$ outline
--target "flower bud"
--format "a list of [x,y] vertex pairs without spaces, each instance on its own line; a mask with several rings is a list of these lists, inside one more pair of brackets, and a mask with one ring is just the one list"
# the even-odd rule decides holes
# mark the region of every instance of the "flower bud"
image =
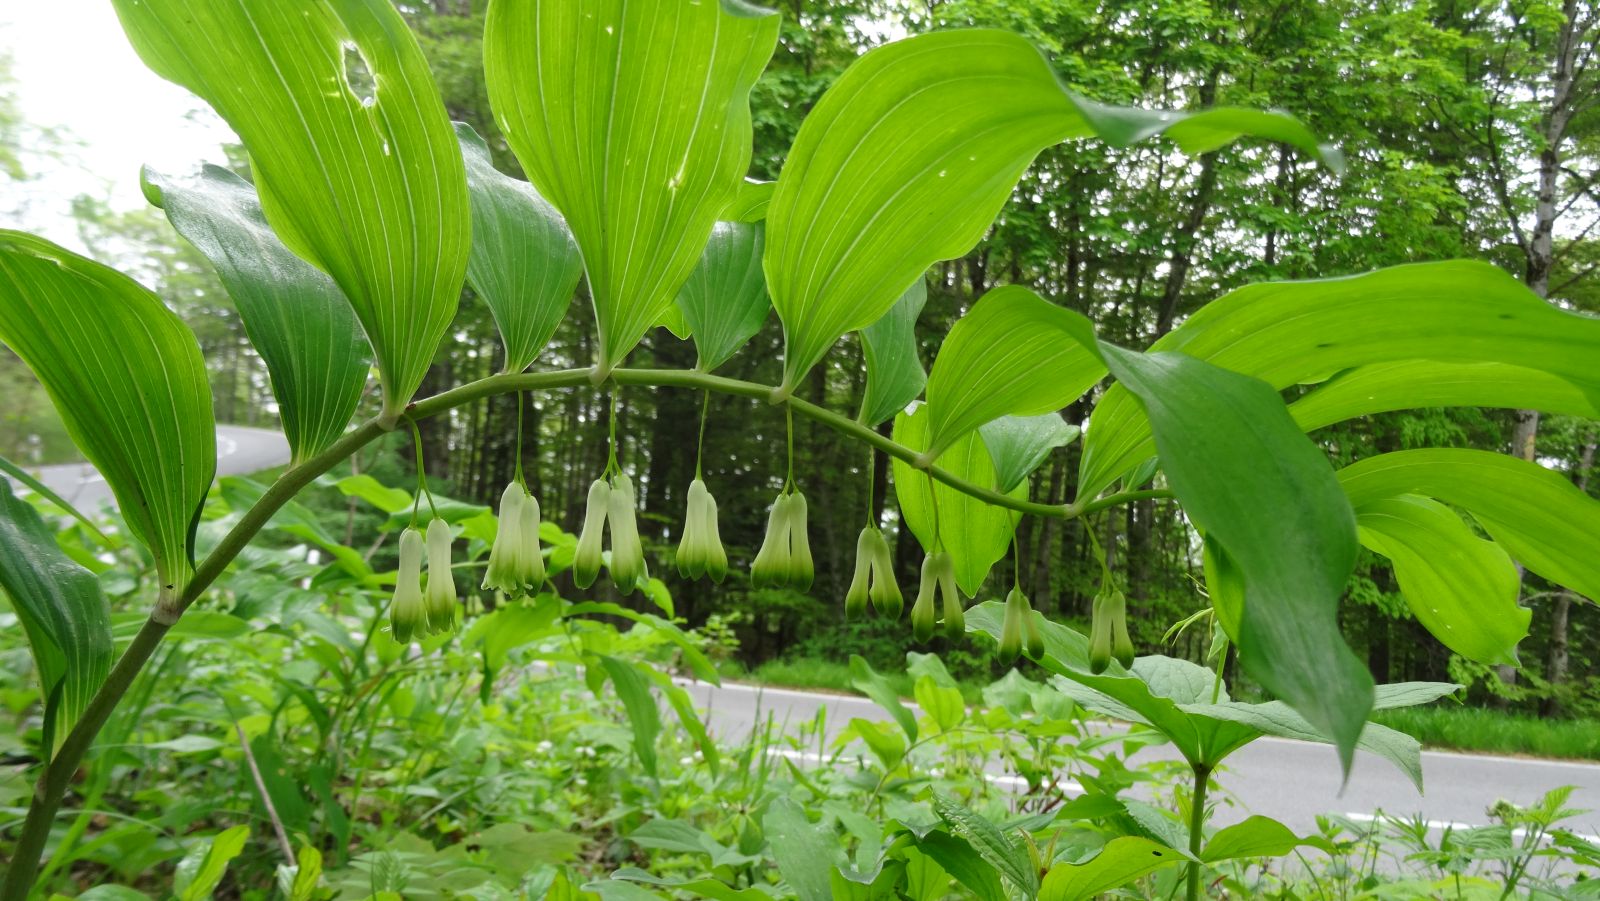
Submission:
[[641,542],[636,523],[635,496],[631,481],[624,472],[613,476],[607,515],[610,529],[611,553],[610,575],[617,590],[624,594],[630,593],[648,579]]
[[751,572],[751,585],[757,589],[779,587],[787,584],[790,572],[791,555],[790,546],[790,494],[779,494],[770,511],[763,543],[752,563]]
[[499,590],[511,597],[522,593],[523,586],[520,574],[519,558],[522,552],[521,512],[526,494],[520,483],[511,482],[502,494],[499,507],[498,530],[490,551],[489,560],[481,587],[487,590]]
[[1028,608],[1023,618],[1024,644],[1024,653],[1030,658],[1036,661],[1042,659],[1045,653],[1045,645],[1040,621],[1042,615]]
[[423,534],[414,528],[407,528],[402,534],[399,543],[399,561],[396,588],[390,608],[391,627],[394,639],[402,644],[410,642],[412,638],[425,633],[428,627],[427,611],[421,583],[421,572],[424,548]]
[[1019,589],[1014,586],[1007,595],[998,653],[1000,661],[1008,663],[1015,660],[1021,651],[1023,636],[1023,621],[1027,612],[1027,603]]
[[523,497],[519,515],[519,543],[517,557],[518,577],[528,592],[538,592],[546,580],[546,568],[540,541],[540,507],[537,499],[519,487]]
[[610,500],[611,488],[604,478],[593,481],[588,495],[585,518],[576,549],[572,570],[574,584],[580,588],[589,588],[595,581],[601,568],[604,533]]
[[790,516],[790,554],[789,585],[799,591],[804,592],[810,589],[814,580],[814,565],[809,543],[807,520],[808,509],[804,495],[796,489],[791,496]]
[[930,639],[934,631],[937,617],[934,603],[938,582],[936,554],[929,554],[924,558],[920,572],[919,590],[913,605],[910,618],[914,637],[918,642],[925,642]]
[[449,525],[443,519],[433,518],[426,531],[428,574],[425,602],[429,631],[433,633],[443,633],[454,629],[457,601],[457,595],[452,568],[451,549],[453,538]]
[[859,535],[853,576],[845,597],[845,612],[847,618],[854,619],[865,615],[868,606],[873,549],[871,536],[878,533],[872,526],[866,526]]
[[1125,668],[1133,666],[1135,651],[1126,627],[1126,607],[1125,596],[1117,590],[1107,602],[1107,610],[1111,631],[1111,655]]
[[1112,655],[1112,626],[1108,611],[1109,602],[1113,594],[1120,598],[1120,592],[1111,589],[1098,592],[1093,602],[1090,640],[1089,645],[1089,660],[1091,672],[1097,674],[1104,672],[1108,668]]
[[727,573],[727,559],[719,534],[716,503],[703,481],[698,478],[692,481],[688,492],[687,509],[683,534],[676,556],[679,573],[686,578],[695,579],[708,575],[719,583]]
[[895,575],[888,542],[877,528],[871,528],[871,582],[869,590],[869,598],[879,614],[892,619],[897,619],[902,610],[904,603]]
[[939,577],[940,588],[943,600],[943,621],[947,641],[958,642],[965,636],[964,613],[964,606],[955,584],[953,562],[948,554],[944,554],[944,565]]

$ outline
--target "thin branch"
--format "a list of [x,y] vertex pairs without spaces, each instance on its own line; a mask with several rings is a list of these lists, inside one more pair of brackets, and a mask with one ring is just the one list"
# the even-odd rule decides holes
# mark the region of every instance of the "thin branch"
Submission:
[[242,725],[235,720],[235,726],[242,752],[269,819],[274,829],[281,850],[287,864],[294,867],[296,860],[293,849],[278,813],[267,789],[261,772]]

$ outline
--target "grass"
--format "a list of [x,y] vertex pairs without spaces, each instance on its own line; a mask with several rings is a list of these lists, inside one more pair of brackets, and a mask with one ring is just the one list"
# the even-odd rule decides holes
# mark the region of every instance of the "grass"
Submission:
[[1374,717],[1375,721],[1418,738],[1425,747],[1567,759],[1600,760],[1600,722],[1587,719],[1548,719],[1476,708],[1441,705],[1383,711]]

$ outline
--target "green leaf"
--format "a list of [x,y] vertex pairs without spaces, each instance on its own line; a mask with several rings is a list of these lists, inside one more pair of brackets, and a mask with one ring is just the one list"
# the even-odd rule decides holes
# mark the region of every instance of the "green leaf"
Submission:
[[323,858],[321,852],[311,845],[303,845],[298,850],[293,875],[283,893],[289,901],[316,901],[323,870]]
[[111,546],[111,539],[95,524],[71,504],[21,467],[0,455],[0,473],[15,480],[77,521],[103,546]]
[[947,732],[959,725],[965,717],[966,709],[963,697],[958,689],[938,684],[933,678],[925,676],[916,680],[913,687],[913,693],[919,708],[931,718],[937,727],[938,731]]
[[635,867],[623,867],[610,874],[611,879],[633,881],[689,893],[695,896],[721,901],[772,901],[773,895],[755,888],[738,889],[712,878],[698,878],[670,879],[656,876]]
[[764,220],[776,182],[751,179],[747,177],[740,185],[732,202],[722,211],[721,218],[728,221],[757,222]]
[[761,266],[764,227],[758,222],[717,222],[713,228],[701,259],[677,295],[676,302],[689,333],[693,335],[698,355],[697,368],[708,372],[720,366],[758,332],[765,321],[770,307]]
[[1373,710],[1383,710],[1422,705],[1437,700],[1460,690],[1463,686],[1452,683],[1419,682],[1406,682],[1377,685],[1375,690]]
[[129,529],[149,548],[156,562],[164,604],[170,604],[185,588],[192,572],[193,535],[216,465],[215,432],[207,371],[194,335],[155,295],[125,276],[37,237],[0,229],[0,338],[30,367],[46,389],[76,445],[110,485]]
[[967,841],[942,831],[932,831],[917,840],[916,847],[981,901],[1007,901],[1008,896],[994,867],[982,858]]
[[984,235],[1037,152],[1064,139],[1097,133],[1119,145],[1176,128],[1187,147],[1209,149],[1249,131],[1317,150],[1309,134],[1291,133],[1293,120],[1281,114],[1220,110],[1193,115],[1161,111],[1121,110],[1082,100],[1063,89],[1045,56],[1019,35],[995,29],[958,29],[918,35],[867,52],[837,79],[803,121],[781,173],[767,213],[769,228],[766,267],[770,291],[787,335],[783,386],[790,391],[840,336],[878,320],[932,263],[962,256]]
[[206,901],[218,886],[231,861],[241,853],[251,831],[247,826],[235,826],[218,834],[186,855],[178,865],[174,880],[174,890],[179,901]]
[[1080,427],[1068,424],[1057,412],[1032,416],[1003,416],[981,425],[979,432],[994,465],[999,490],[1008,492],[1020,485],[1046,460],[1051,451],[1069,444],[1081,434]]
[[1600,555],[1594,552],[1595,535],[1600,535],[1600,502],[1588,496],[1561,475],[1522,459],[1486,451],[1463,449],[1421,449],[1383,454],[1349,465],[1337,474],[1352,503],[1359,508],[1378,500],[1406,494],[1422,495],[1468,510],[1494,540],[1531,571],[1591,598],[1600,598]]
[[[1151,346],[1151,351],[1176,351],[1264,381],[1279,390],[1353,367],[1415,359],[1457,364],[1500,363],[1537,371],[1573,384],[1590,398],[1590,406],[1600,403],[1600,370],[1594,366],[1594,348],[1600,345],[1600,318],[1566,312],[1544,301],[1498,267],[1482,262],[1453,261],[1392,267],[1358,276],[1314,281],[1255,284],[1240,288],[1209,304]],[[1080,480],[1080,497],[1094,497],[1126,471],[1154,453],[1149,426],[1126,390],[1113,386],[1091,415]],[[1515,400],[1517,406],[1549,399],[1550,385],[1522,394],[1526,379],[1480,395],[1479,389],[1418,387],[1398,379],[1364,379],[1366,396],[1351,409],[1360,414],[1442,401]],[[1432,378],[1427,369],[1401,371]],[[1572,409],[1570,396],[1560,405]]]
[[1372,702],[1372,680],[1364,663],[1348,648],[1339,630],[1336,611],[1357,555],[1354,515],[1324,454],[1294,425],[1277,393],[1266,384],[1177,353],[1139,354],[1102,344],[1112,371],[1146,408],[1169,483],[1194,526],[1220,543],[1243,576],[1244,595],[1238,638],[1241,661],[1249,673],[1275,695],[1286,700],[1336,743],[1346,770]]
[[1356,509],[1361,544],[1391,560],[1400,590],[1415,618],[1447,647],[1458,654],[1483,664],[1517,664],[1516,646],[1528,633],[1532,611],[1519,605],[1520,576],[1512,560],[1498,544],[1479,538],[1454,511],[1430,499],[1413,494],[1373,500]]
[[645,772],[653,778],[657,772],[657,754],[655,744],[661,728],[659,714],[647,677],[632,665],[612,657],[601,655],[600,660],[611,680],[623,704],[633,731],[635,751]]
[[867,382],[858,420],[869,426],[875,426],[906,408],[922,391],[928,377],[922,366],[915,331],[916,322],[927,300],[926,281],[918,278],[885,315],[861,330],[860,334],[867,375]]
[[293,452],[293,462],[301,462],[325,449],[341,436],[353,415],[366,382],[369,365],[366,340],[348,302],[332,279],[294,254],[278,239],[265,220],[254,187],[227,169],[206,165],[192,178],[173,178],[146,168],[141,175],[147,198],[163,210],[173,227],[211,262],[234,303],[251,342],[265,362],[280,409],[282,426]]
[[[1247,726],[1263,734],[1305,741],[1328,742],[1326,735],[1288,705],[1277,701],[1256,704],[1236,702],[1183,705],[1184,712],[1212,719],[1224,720]],[[1420,793],[1423,789],[1420,742],[1410,736],[1375,723],[1367,723],[1356,744],[1356,748],[1388,759],[1407,776]]]
[[932,804],[935,814],[942,819],[954,834],[966,840],[986,862],[1027,896],[1033,896],[1039,890],[1039,879],[1026,851],[1004,835],[993,823],[960,803],[935,794]]
[[1302,839],[1282,823],[1264,816],[1252,816],[1239,823],[1224,827],[1210,838],[1201,853],[1201,860],[1208,863],[1241,858],[1274,858],[1286,855],[1303,845],[1327,846],[1326,839]]
[[716,669],[696,643],[692,640],[675,624],[658,616],[647,613],[640,613],[610,602],[582,602],[570,605],[564,612],[562,616],[570,617],[596,613],[624,618],[647,626],[662,633],[667,640],[675,645],[696,678],[720,686],[720,677]]
[[1430,360],[1403,360],[1395,362],[1370,364],[1346,370],[1290,405],[1290,413],[1306,432],[1363,415],[1399,410],[1465,406],[1513,409],[1524,408],[1600,421],[1600,403],[1572,381],[1535,369],[1498,363],[1449,363]]
[[915,716],[901,701],[899,695],[884,677],[873,670],[865,659],[858,655],[852,655],[850,659],[851,686],[866,695],[888,713],[898,724],[912,743],[917,742],[918,728]]
[[764,832],[780,872],[801,901],[831,901],[831,874],[835,866],[836,843],[831,828],[809,822],[804,809],[792,799],[781,797],[770,803],[762,822]]
[[560,213],[526,182],[501,173],[494,166],[488,146],[469,124],[458,122],[454,124],[464,162],[471,209],[471,246],[466,275],[469,284],[491,310],[505,347],[504,373],[527,370],[550,340],[566,313],[582,274],[582,256]]
[[339,479],[335,485],[344,496],[360,498],[383,512],[393,515],[409,510],[413,502],[412,496],[404,490],[386,486],[368,474],[357,474]]
[[384,391],[383,416],[392,424],[418,388],[455,313],[470,247],[470,213],[461,154],[422,52],[401,14],[389,0],[336,0],[292,9],[274,0],[223,0],[198,6],[181,0],[115,0],[115,7],[134,49],[156,73],[206,100],[243,140],[268,223],[294,252],[329,274],[348,298],[372,345]]
[[113,653],[109,608],[97,577],[62,554],[52,532],[32,506],[12,493],[9,481],[0,477],[0,590],[9,600],[27,637],[39,675],[43,703],[45,743],[52,755],[70,731],[110,671]]
[[1145,838],[1134,836],[1123,836],[1109,841],[1095,857],[1082,864],[1057,863],[1050,867],[1042,882],[1038,896],[1039,901],[1082,901],[1131,882],[1162,868],[1186,860],[1185,855]]
[[[939,482],[931,486],[928,474],[897,458],[893,461],[894,487],[904,521],[922,545],[930,553],[941,542],[953,559],[958,587],[970,597],[978,593],[994,564],[1005,557],[1020,515],[1005,508],[996,507]],[[992,459],[977,432],[970,432],[938,457],[935,464],[952,474],[981,486],[994,486],[996,481]],[[901,413],[895,418],[894,440],[918,452],[928,447],[929,404],[909,413]],[[1007,494],[1020,499],[1026,496],[1026,486],[1019,486]]]
[[488,92],[500,126],[534,186],[564,214],[581,250],[595,306],[600,342],[597,372],[608,373],[666,313],[698,262],[716,220],[740,195],[753,148],[748,93],[776,47],[778,15],[735,0],[499,0],[488,9],[483,54]]
[[1115,146],[1126,146],[1160,134],[1174,141],[1184,153],[1196,155],[1220,149],[1246,134],[1295,147],[1317,159],[1336,173],[1342,173],[1344,166],[1343,154],[1334,145],[1321,142],[1303,123],[1283,112],[1236,107],[1218,107],[1192,113],[1178,113],[1110,106],[1078,98],[1076,104],[1080,112],[1104,141]]
[[683,687],[675,683],[670,674],[648,668],[643,671],[656,685],[673,709],[679,721],[700,753],[713,777],[720,774],[720,753],[717,746],[694,707],[693,699]]

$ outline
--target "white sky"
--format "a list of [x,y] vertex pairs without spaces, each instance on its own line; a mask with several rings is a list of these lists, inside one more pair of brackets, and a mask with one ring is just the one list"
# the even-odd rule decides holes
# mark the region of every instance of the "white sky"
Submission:
[[4,226],[35,232],[74,249],[82,249],[69,213],[71,200],[82,193],[106,200],[116,209],[135,209],[145,204],[138,182],[139,167],[147,163],[170,172],[187,172],[203,161],[224,162],[220,145],[235,138],[225,124],[200,99],[149,71],[129,45],[109,0],[0,1],[0,54],[10,55],[15,83],[3,89],[15,92],[24,118],[33,125],[63,128],[70,143],[62,160],[30,159],[25,161],[39,177],[21,185],[23,205],[8,196],[0,209],[11,210],[21,205],[20,221],[0,222]]

